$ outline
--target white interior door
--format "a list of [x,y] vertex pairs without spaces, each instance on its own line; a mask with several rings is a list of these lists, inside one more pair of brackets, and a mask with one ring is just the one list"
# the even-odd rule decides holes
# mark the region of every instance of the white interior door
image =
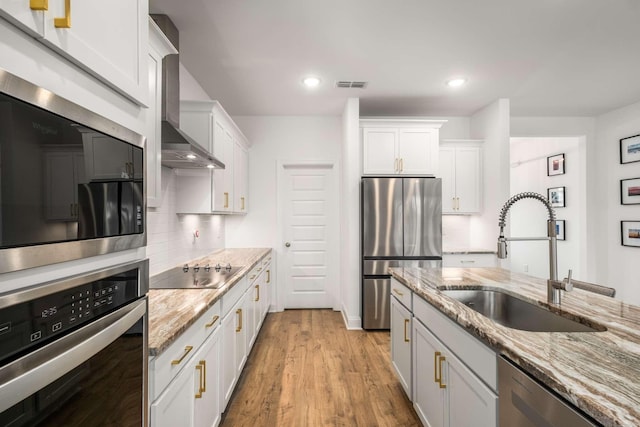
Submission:
[[313,164],[282,164],[279,176],[279,209],[281,222],[283,279],[282,308],[334,308],[337,300],[338,260],[338,191],[337,170],[333,163]]

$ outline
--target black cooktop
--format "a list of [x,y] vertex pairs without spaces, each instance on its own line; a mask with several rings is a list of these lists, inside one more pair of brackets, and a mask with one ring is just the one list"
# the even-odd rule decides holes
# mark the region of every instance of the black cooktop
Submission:
[[187,266],[174,268],[150,277],[150,289],[195,289],[199,288],[206,289],[216,289],[221,287],[241,269],[241,267],[221,266],[219,264],[215,266]]

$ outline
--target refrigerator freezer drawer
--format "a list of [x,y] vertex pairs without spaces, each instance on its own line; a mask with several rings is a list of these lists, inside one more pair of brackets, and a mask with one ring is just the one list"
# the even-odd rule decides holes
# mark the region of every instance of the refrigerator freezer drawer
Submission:
[[410,268],[442,268],[442,260],[436,260],[363,260],[363,275],[389,275],[388,269],[391,267]]
[[365,279],[363,285],[363,329],[390,329],[390,278]]

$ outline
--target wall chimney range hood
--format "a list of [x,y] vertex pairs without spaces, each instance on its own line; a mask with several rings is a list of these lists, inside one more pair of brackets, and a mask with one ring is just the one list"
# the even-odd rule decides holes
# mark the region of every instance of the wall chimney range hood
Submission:
[[[179,128],[180,115],[180,106],[179,54],[170,54],[163,59],[162,104],[161,116],[162,120],[161,129],[162,165],[172,168],[181,169],[194,169],[209,168],[224,169],[225,165]],[[167,15],[157,14],[151,14],[150,16],[177,50],[179,50],[179,34],[176,27]]]

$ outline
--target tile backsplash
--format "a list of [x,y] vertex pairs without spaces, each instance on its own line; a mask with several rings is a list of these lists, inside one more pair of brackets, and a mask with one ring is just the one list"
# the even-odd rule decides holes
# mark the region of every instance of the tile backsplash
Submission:
[[[146,251],[150,264],[150,274],[153,275],[196,258],[206,255],[215,250],[224,248],[225,244],[224,225],[224,216],[216,215],[192,215],[176,214],[177,185],[176,177],[172,169],[162,167],[162,202],[160,207],[147,209],[147,246]],[[194,236],[197,230],[198,237]]]

